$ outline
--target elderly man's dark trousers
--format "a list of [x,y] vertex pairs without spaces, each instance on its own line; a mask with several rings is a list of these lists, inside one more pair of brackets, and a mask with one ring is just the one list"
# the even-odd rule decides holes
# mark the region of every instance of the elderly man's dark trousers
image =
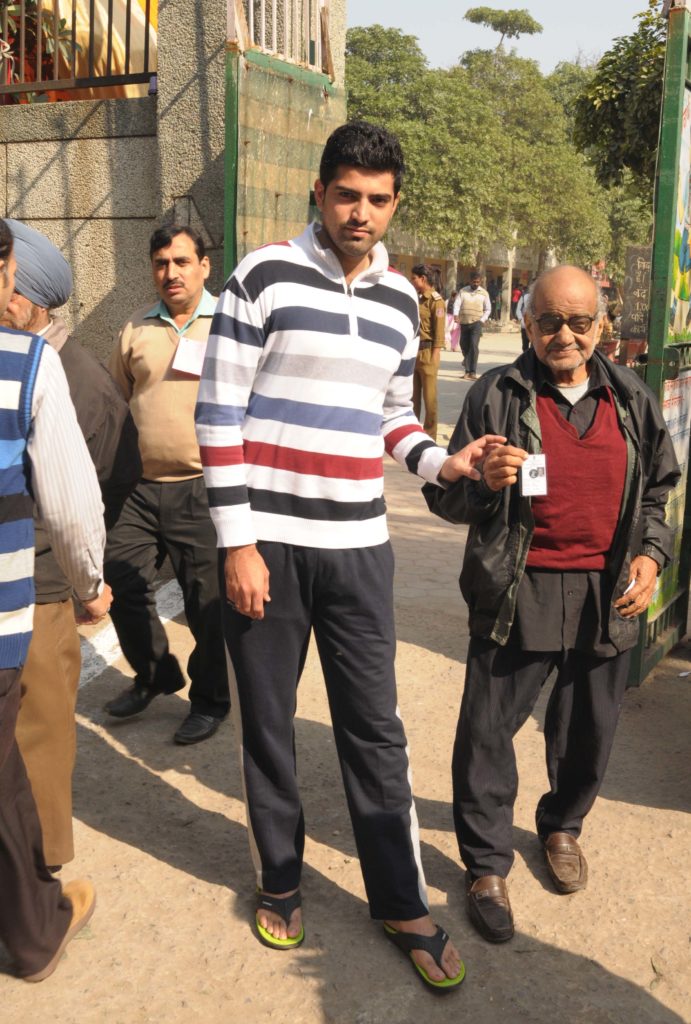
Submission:
[[548,703],[544,727],[549,791],[541,797],[535,815],[540,836],[544,837],[558,830],[579,837],[584,817],[593,805],[605,775],[629,671],[630,651],[611,658],[598,658],[579,651],[532,652],[473,638],[469,648],[465,686],[453,755],[454,820],[462,861],[473,876],[492,875],[507,876],[513,863],[513,810],[518,784],[513,738],[529,716],[547,679],[554,669],[558,673]]
[[225,634],[234,670],[237,698],[232,701],[239,740],[250,838],[259,889],[274,894],[289,892],[300,885],[305,829],[296,770],[294,719],[297,689],[313,629],[325,680],[339,761],[372,917],[376,919],[411,920],[427,913],[425,885],[420,863],[417,820],[410,785],[406,738],[397,707],[394,667],[395,645],[393,614],[393,555],[389,543],[361,549],[329,550],[260,541],[258,548],[270,572],[271,603],[266,604],[264,620],[252,620],[225,605]]
[[60,884],[47,870],[43,859],[41,829],[31,789],[15,737],[15,730],[20,698],[19,669],[0,669],[0,937],[16,964],[19,975],[27,975],[39,971],[51,960],[69,927],[72,911],[69,901],[63,898]]

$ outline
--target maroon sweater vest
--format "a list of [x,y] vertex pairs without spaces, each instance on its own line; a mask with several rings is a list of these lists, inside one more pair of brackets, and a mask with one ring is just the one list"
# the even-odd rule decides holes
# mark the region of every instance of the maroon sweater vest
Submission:
[[598,402],[595,419],[583,437],[579,438],[576,428],[561,415],[553,399],[542,395],[537,397],[537,412],[541,426],[543,449],[546,456],[548,495],[531,499],[535,530],[526,563],[528,567],[563,571],[604,569],[608,553],[612,545],[621,507],[627,463],[627,448],[618,420],[611,391],[607,388],[606,393]]

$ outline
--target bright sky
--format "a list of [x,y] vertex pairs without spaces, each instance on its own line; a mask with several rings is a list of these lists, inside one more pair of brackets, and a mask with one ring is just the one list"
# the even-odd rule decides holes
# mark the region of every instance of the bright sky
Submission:
[[469,49],[496,47],[499,37],[491,30],[465,21],[463,15],[470,7],[483,6],[499,9],[526,9],[543,27],[542,34],[505,41],[505,45],[515,47],[518,55],[537,60],[546,73],[561,61],[574,59],[579,51],[590,57],[598,57],[608,48],[615,37],[632,33],[638,23],[633,20],[636,14],[647,8],[647,0],[502,0],[486,0],[482,3],[466,0],[434,0],[429,6],[417,0],[348,0],[348,26],[379,24],[400,28],[404,33],[417,36],[422,49],[433,67],[446,67],[456,63],[460,54]]

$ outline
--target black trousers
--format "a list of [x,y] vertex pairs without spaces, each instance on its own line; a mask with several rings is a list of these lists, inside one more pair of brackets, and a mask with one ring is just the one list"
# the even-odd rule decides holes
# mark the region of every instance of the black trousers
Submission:
[[611,658],[597,658],[579,651],[533,652],[472,638],[468,654],[466,678],[452,763],[454,819],[461,857],[470,874],[508,876],[514,858],[512,838],[513,810],[518,784],[513,738],[530,715],[544,683],[556,667],[558,676],[550,695],[545,720],[546,761],[550,790],[541,797],[536,810],[536,825],[542,838],[555,831],[566,831],[576,838],[602,784],[611,750],[629,669],[630,650]]
[[466,372],[475,374],[477,370],[480,340],[482,332],[482,321],[477,321],[474,323],[461,325],[460,345],[464,360],[465,368]]
[[210,518],[203,477],[184,481],[163,483],[142,480],[128,498],[117,522],[108,535],[105,558],[105,578],[113,590],[112,619],[123,653],[136,673],[135,683],[169,693],[181,689],[186,683],[176,658],[170,653],[167,636],[156,610],[154,584],[157,571],[167,554],[183,593],[185,614],[195,642],[187,667],[191,682],[190,695],[192,711],[224,718],[229,708],[227,669],[223,640],[217,568],[218,556],[215,528]]
[[20,700],[20,669],[0,669],[0,937],[14,960],[20,976],[39,972],[53,957],[69,927],[72,912],[69,900],[63,898],[60,884],[47,869],[43,858],[41,829],[30,785],[15,737],[16,723]]
[[283,893],[299,886],[304,846],[304,818],[297,781],[294,727],[297,687],[304,666],[310,635],[314,631],[326,685],[340,766],[372,916],[377,919],[408,920],[427,914],[425,885],[420,860],[417,820],[411,791],[405,733],[398,713],[394,670],[395,642],[393,615],[393,555],[389,544],[364,549],[328,550],[261,542],[258,547],[269,569],[271,598],[262,621],[253,621],[225,605],[225,633],[238,693],[232,704],[240,742],[251,849],[260,889],[272,893]]

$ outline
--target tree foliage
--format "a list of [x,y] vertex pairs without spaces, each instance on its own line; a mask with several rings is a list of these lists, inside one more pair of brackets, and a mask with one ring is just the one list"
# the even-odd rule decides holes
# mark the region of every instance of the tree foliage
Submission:
[[666,21],[662,14],[660,0],[649,0],[648,10],[638,16],[638,26],[634,34],[616,39],[613,46],[604,54],[576,104],[574,137],[577,144],[588,156],[594,167],[599,182],[606,186],[621,184],[628,170],[644,195],[652,196],[658,138],[665,54]]
[[569,136],[573,142],[575,131],[575,123],[578,104],[581,96],[590,83],[595,72],[596,65],[595,61],[589,61],[579,54],[574,61],[561,61],[546,78],[547,85],[553,98],[560,106],[566,117]]
[[482,6],[469,9],[464,16],[465,20],[475,24],[480,24],[500,33],[499,49],[502,45],[504,38],[517,38],[521,35],[542,33],[542,25],[533,18],[526,9],[519,9],[499,10]]
[[607,253],[610,233],[607,204],[584,157],[573,149],[566,112],[535,62],[501,51],[474,50],[466,53],[459,64],[448,70],[428,68],[416,40],[394,29],[350,29],[347,47],[347,82],[350,117],[363,117],[386,125],[400,136],[408,166],[400,212],[400,226],[426,241],[430,250],[449,253],[469,262],[480,261],[494,243],[554,248],[560,257],[584,264]]

